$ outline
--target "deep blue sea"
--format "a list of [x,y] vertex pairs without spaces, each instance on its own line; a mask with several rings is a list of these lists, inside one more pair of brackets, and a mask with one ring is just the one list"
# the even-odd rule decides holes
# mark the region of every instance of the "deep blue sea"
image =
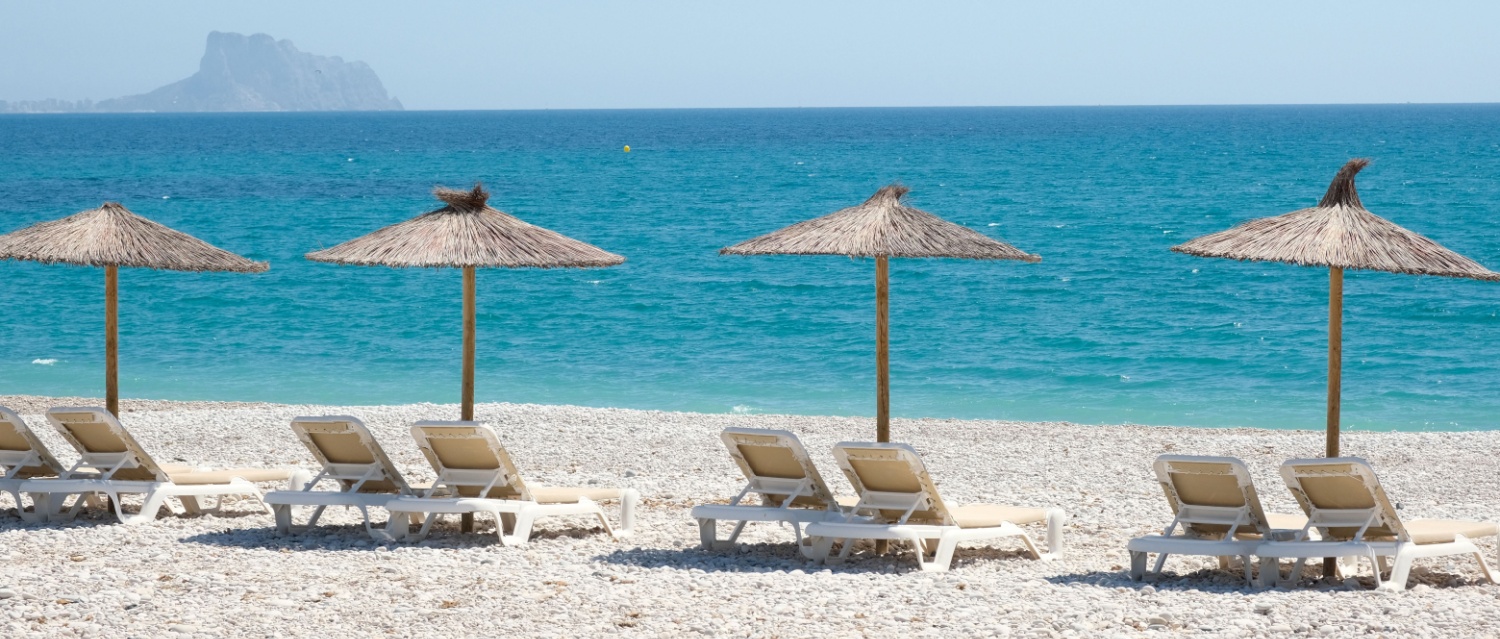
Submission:
[[[121,386],[124,397],[364,404],[458,401],[462,280],[458,271],[345,267],[309,262],[302,255],[438,207],[429,190],[484,181],[497,208],[628,257],[623,267],[589,270],[488,270],[479,272],[478,400],[723,412],[872,415],[874,395],[873,261],[832,257],[720,257],[718,248],[857,203],[893,180],[910,186],[909,203],[1044,257],[1042,263],[900,260],[892,262],[892,404],[895,415],[1177,425],[1322,428],[1326,362],[1327,272],[1317,269],[1194,258],[1168,252],[1171,245],[1239,222],[1314,205],[1347,158],[1372,157],[1358,184],[1367,208],[1494,268],[1500,268],[1500,106],[1390,106],[724,110],[0,116],[0,233],[118,200],[135,212],[272,266],[264,275],[121,271]],[[1360,430],[1500,428],[1500,284],[1360,272],[1346,277],[1344,422]],[[102,395],[102,270],[5,261],[0,264],[0,394]]]

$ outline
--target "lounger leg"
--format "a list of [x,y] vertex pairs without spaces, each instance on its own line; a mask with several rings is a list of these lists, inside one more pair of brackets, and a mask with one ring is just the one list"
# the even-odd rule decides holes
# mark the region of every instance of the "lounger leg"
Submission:
[[1371,548],[1367,554],[1367,558],[1370,564],[1374,577],[1375,585],[1376,589],[1380,589],[1382,585],[1381,571],[1379,564],[1379,560],[1373,548]]
[[613,539],[617,541],[621,538],[619,532],[615,530],[602,510],[598,514],[598,518],[606,533]]
[[956,538],[945,536],[935,541],[936,551],[931,561],[926,560],[925,554],[919,545],[918,549],[918,559],[920,569],[925,572],[943,572],[949,570],[957,544]]
[[624,537],[632,535],[634,531],[637,505],[640,498],[639,492],[633,489],[624,489],[622,495],[620,509],[620,525],[617,531],[617,537]]
[[699,519],[698,522],[700,537],[700,545],[703,550],[710,550],[716,548],[717,544],[717,520],[713,519]]
[[[326,505],[320,505],[315,508],[306,525],[309,529],[315,526],[327,507]],[[369,516],[367,510],[364,506],[359,506],[360,511],[362,512],[364,521],[367,527],[369,526]]]
[[91,503],[90,498],[94,498],[95,502],[108,505],[113,501],[107,496],[100,498],[98,493],[88,493],[84,494],[77,494],[73,502],[71,507],[67,507],[66,494],[63,499],[57,502],[57,512],[60,516],[59,519],[63,521],[72,521],[84,507]]
[[128,515],[124,512],[118,494],[111,493],[110,497],[114,503],[116,516],[122,524],[134,525],[156,520],[158,512],[165,502],[167,495],[159,490],[153,489],[146,491],[143,495],[143,502],[140,512],[134,515]]
[[1414,558],[1409,551],[1410,546],[1406,544],[1399,544],[1390,577],[1383,585],[1383,589],[1398,592],[1404,590]]
[[473,512],[461,513],[460,526],[460,532],[465,533],[472,533],[474,530],[474,518],[475,516]]
[[614,540],[617,540],[621,537],[610,523],[601,505],[594,504],[595,514],[605,532]]
[[1278,559],[1274,557],[1261,557],[1259,561],[1257,586],[1263,588],[1270,588],[1275,587],[1280,578],[1280,564]]
[[36,512],[28,514],[26,510],[26,506],[21,494],[17,489],[13,491],[7,491],[13,498],[15,502],[17,514],[24,522],[32,522],[35,518]]
[[[841,539],[842,545],[841,550],[837,556],[838,561],[842,562],[847,560],[852,553],[854,547],[858,540],[851,538]],[[888,540],[878,540],[876,551],[878,552],[880,543],[886,543],[888,549]]]
[[502,541],[507,542],[507,545],[513,545],[517,546],[524,545],[528,542],[535,518],[534,514],[523,509],[521,512],[516,513],[515,518],[514,532]]
[[1159,553],[1156,561],[1153,567],[1152,572],[1160,574],[1164,567],[1165,562],[1168,556],[1168,553]]
[[284,504],[280,504],[273,507],[273,515],[275,522],[276,529],[278,534],[283,535],[291,534],[292,530],[292,506]]
[[832,548],[836,540],[830,537],[812,537],[810,545],[801,548],[804,556],[818,563],[827,563],[832,552]]
[[1028,553],[1032,559],[1039,560],[1050,557],[1041,553],[1035,542],[1031,539],[1030,535],[1022,534],[1020,537],[1027,550]]
[[47,493],[33,493],[30,495],[33,506],[32,522],[51,522],[57,514],[57,508],[54,504],[54,495]]
[[498,542],[502,546],[510,545],[507,537],[506,518],[505,514],[498,512],[491,512],[492,519],[494,520],[495,532]]
[[1049,560],[1060,556],[1063,551],[1063,531],[1067,518],[1065,510],[1054,508],[1048,510],[1046,519],[1047,527],[1047,552],[1038,557],[1040,559]]
[[1141,551],[1130,551],[1131,562],[1130,571],[1130,577],[1132,581],[1140,581],[1144,579],[1148,557],[1148,553]]
[[429,534],[430,530],[437,518],[438,513],[428,513],[425,518],[422,525],[414,535],[409,532],[405,537],[411,541],[419,541],[423,539]]
[[1482,573],[1487,581],[1493,584],[1495,581],[1490,568],[1483,557],[1482,553],[1476,550],[1473,554],[1480,567]]
[[410,532],[410,526],[419,522],[413,521],[418,515],[417,513],[390,513],[384,531],[369,530],[373,540],[385,542],[403,540]]
[[732,548],[737,542],[737,540],[748,522],[746,521],[739,521],[734,528],[727,540],[727,545]]
[[1254,566],[1250,555],[1243,555],[1240,557],[1242,564],[1242,568],[1245,575],[1247,588],[1254,588],[1255,584],[1253,570]]
[[202,508],[196,496],[180,496],[179,500],[183,505],[184,509],[188,515],[196,516],[202,514]]

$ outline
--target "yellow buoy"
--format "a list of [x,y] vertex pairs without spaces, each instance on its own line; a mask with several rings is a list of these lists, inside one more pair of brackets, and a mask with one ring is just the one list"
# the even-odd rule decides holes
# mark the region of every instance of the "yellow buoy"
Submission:
[[628,153],[631,151],[631,147],[629,145],[625,145],[623,149],[624,153]]

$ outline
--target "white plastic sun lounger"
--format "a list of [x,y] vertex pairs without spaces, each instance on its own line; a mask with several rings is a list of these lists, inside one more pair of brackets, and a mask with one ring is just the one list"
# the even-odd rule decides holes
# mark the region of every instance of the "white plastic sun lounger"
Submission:
[[1159,553],[1152,572],[1160,573],[1170,554],[1219,557],[1221,566],[1227,568],[1227,557],[1241,558],[1248,586],[1253,584],[1253,565],[1251,557],[1264,539],[1292,539],[1306,523],[1306,518],[1300,515],[1264,514],[1248,468],[1239,459],[1224,457],[1162,455],[1155,460],[1153,469],[1175,517],[1162,534],[1142,536],[1131,540],[1127,547],[1131,557],[1130,575],[1133,580],[1144,579],[1149,553]]
[[[739,428],[727,428],[719,436],[747,481],[743,489],[727,504],[706,504],[695,506],[690,514],[698,521],[702,548],[732,548],[748,522],[783,522],[791,525],[798,546],[803,543],[802,525],[845,514],[839,500],[831,492],[798,439],[793,433],[782,430]],[[718,520],[737,522],[727,541],[717,540]],[[758,497],[758,503],[744,503],[752,495]],[[850,507],[858,500],[845,498]]]
[[[1500,527],[1492,522],[1449,520],[1402,520],[1386,495],[1372,468],[1362,458],[1291,459],[1280,468],[1283,479],[1308,516],[1308,523],[1294,541],[1265,541],[1255,553],[1262,557],[1262,581],[1267,584],[1279,577],[1279,558],[1297,558],[1292,574],[1299,575],[1307,559],[1319,557],[1355,557],[1369,559],[1378,589],[1396,591],[1404,590],[1414,559],[1455,555],[1473,555],[1487,581],[1495,583],[1491,570],[1473,539],[1500,536]],[[1382,581],[1383,558],[1395,558],[1389,576]],[[1323,541],[1308,540],[1308,533],[1315,528],[1322,534]]]
[[[356,508],[360,511],[367,531],[374,537],[382,537],[385,531],[371,526],[370,508],[383,508],[392,497],[417,495],[363,423],[356,417],[337,415],[293,418],[290,427],[323,468],[302,490],[284,490],[265,493],[264,500],[274,511],[278,532],[285,534],[305,531],[315,526],[326,509],[331,506]],[[297,527],[293,522],[293,507],[314,507],[307,523]],[[320,485],[334,490],[317,490]]]
[[[419,540],[425,538],[439,514],[488,514],[494,519],[497,537],[502,545],[521,545],[528,542],[535,519],[554,516],[593,516],[615,540],[627,536],[633,531],[635,508],[640,495],[634,489],[531,487],[523,482],[511,458],[490,426],[468,421],[424,421],[412,426],[412,436],[438,475],[437,481],[419,497],[396,498],[387,502],[386,507],[390,513],[389,534],[398,539]],[[620,501],[621,521],[619,528],[612,526],[599,502]],[[418,533],[412,533],[404,515],[425,515],[425,520]]]
[[[905,541],[910,543],[923,571],[947,571],[959,542],[1015,537],[1021,539],[1033,559],[1048,559],[1058,556],[1062,549],[1062,527],[1066,519],[1065,512],[1056,508],[1032,508],[979,504],[950,509],[945,505],[918,454],[907,444],[844,442],[833,447],[834,457],[860,495],[854,512],[872,512],[873,519],[856,521],[853,514],[847,515],[850,521],[809,523],[806,534],[813,539],[809,557],[818,561],[830,561],[833,543],[844,541],[838,560],[848,558],[856,540],[864,539]],[[1041,552],[1034,541],[1020,526],[1040,522],[1047,523],[1047,553]]]
[[50,452],[19,415],[7,408],[0,406],[0,489],[11,495],[15,502],[18,514],[23,521],[34,522],[45,519],[45,510],[28,509],[22,495],[21,486],[28,481],[63,477],[67,470]]
[[[29,494],[48,520],[69,519],[76,515],[84,500],[76,500],[70,509],[65,504],[67,496],[107,495],[119,522],[135,524],[154,520],[168,497],[176,497],[190,515],[203,512],[198,501],[202,497],[219,497],[211,511],[217,511],[223,506],[225,497],[248,497],[264,507],[256,482],[292,480],[294,486],[306,481],[308,473],[298,470],[252,468],[219,470],[201,469],[183,465],[160,465],[153,460],[113,415],[102,407],[56,408],[47,411],[47,418],[79,453],[79,461],[66,470],[62,478],[25,481],[19,490]],[[142,494],[143,502],[138,514],[125,513],[119,497],[125,494]]]

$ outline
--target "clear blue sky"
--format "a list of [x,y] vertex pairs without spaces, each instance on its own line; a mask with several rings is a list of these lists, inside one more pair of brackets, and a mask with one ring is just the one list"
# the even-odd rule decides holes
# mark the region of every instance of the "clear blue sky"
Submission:
[[892,2],[877,0],[636,1],[430,2],[264,0],[234,3],[169,0],[148,2],[0,2],[0,99],[101,99],[145,92],[195,72],[208,31],[262,32],[292,41],[304,51],[368,62],[407,109],[475,109],[826,106],[1500,102],[1500,2],[1287,1],[1227,2],[1198,1]]

